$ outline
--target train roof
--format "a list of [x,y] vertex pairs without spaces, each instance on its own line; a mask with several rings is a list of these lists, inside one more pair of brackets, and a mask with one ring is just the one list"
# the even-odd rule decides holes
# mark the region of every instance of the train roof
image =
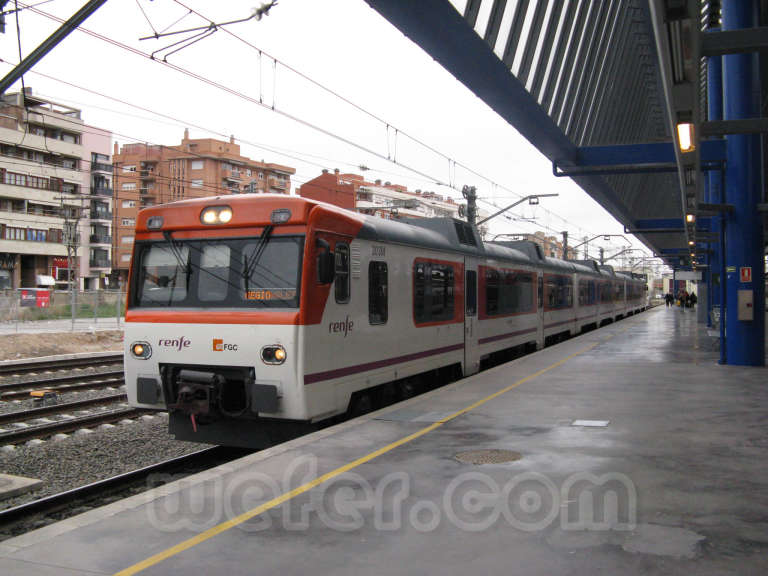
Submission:
[[604,275],[613,276],[617,275],[616,274],[613,267],[610,265],[601,264],[600,263],[599,268]]
[[476,231],[464,221],[448,218],[390,220],[371,216],[365,216],[365,221],[358,234],[360,238],[373,241],[388,242],[454,252],[461,252],[475,255],[483,252],[483,243]]
[[492,253],[489,247],[497,246],[516,250],[524,253],[529,256],[530,261],[535,262],[540,266],[556,271],[585,273],[594,273],[593,269],[577,261],[568,261],[544,256],[542,249],[538,244],[532,241],[524,240],[517,241],[502,241],[485,243],[486,250],[486,254]]
[[587,267],[590,271],[597,274],[601,273],[598,262],[594,260],[590,259],[586,259],[584,260],[569,260],[569,261],[579,265]]
[[483,242],[476,229],[472,227],[465,221],[452,218],[437,218],[388,220],[366,215],[365,222],[358,235],[361,238],[374,241],[389,242],[451,252],[458,252],[470,255],[490,257],[520,265],[548,264],[541,254],[536,252],[534,243],[519,243],[512,245],[505,243],[491,243]]

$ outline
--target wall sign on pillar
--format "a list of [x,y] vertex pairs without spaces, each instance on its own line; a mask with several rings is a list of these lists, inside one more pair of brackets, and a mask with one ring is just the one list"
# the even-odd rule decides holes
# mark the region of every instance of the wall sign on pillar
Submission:
[[752,282],[752,267],[740,267],[740,281],[743,283],[747,283]]

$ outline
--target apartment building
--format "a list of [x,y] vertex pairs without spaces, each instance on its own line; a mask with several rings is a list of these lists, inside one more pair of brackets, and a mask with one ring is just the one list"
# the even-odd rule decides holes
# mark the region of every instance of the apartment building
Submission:
[[290,194],[291,176],[295,174],[295,168],[254,160],[241,155],[240,147],[231,137],[228,142],[215,139],[191,139],[186,129],[180,145],[171,146],[134,143],[124,145],[120,148],[115,143],[113,154],[114,178],[114,209],[113,268],[123,282],[127,277],[132,251],[137,212],[142,207],[185,199],[209,196],[246,193],[267,193]]
[[[67,288],[71,273],[76,278],[78,288],[96,288],[102,273],[109,274],[109,267],[89,269],[91,217],[88,205],[95,200],[90,184],[91,172],[90,151],[109,150],[110,133],[85,126],[80,110],[37,96],[28,88],[25,92],[4,94],[0,103],[0,290],[27,287]],[[102,176],[107,180],[112,176],[108,156]],[[73,248],[73,258],[68,258],[68,246]],[[90,138],[89,131],[98,132],[98,137]]]
[[83,135],[84,158],[88,159],[88,170],[83,170],[83,180],[90,193],[84,213],[86,223],[87,245],[87,257],[82,260],[81,265],[84,289],[97,289],[107,287],[112,265],[113,197],[112,174],[112,160],[110,154],[112,147],[112,134],[94,127],[87,127]]
[[337,168],[332,173],[324,169],[321,175],[303,184],[296,192],[303,197],[331,203],[349,210],[385,218],[402,218],[459,217],[459,205],[450,198],[441,196],[432,192],[423,192],[419,190],[410,193],[405,186],[379,180],[368,182],[362,176],[355,174],[341,174]]

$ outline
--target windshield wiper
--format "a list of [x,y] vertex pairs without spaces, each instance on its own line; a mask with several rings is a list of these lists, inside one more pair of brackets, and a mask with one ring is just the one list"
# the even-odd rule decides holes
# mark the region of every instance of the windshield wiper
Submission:
[[250,258],[244,254],[244,262],[243,275],[245,283],[245,291],[249,292],[249,279],[252,272],[260,259],[265,248],[274,226],[270,224],[265,227],[262,233],[258,238],[258,242]]
[[164,231],[163,236],[169,247],[179,266],[186,275],[189,276],[190,270],[190,264],[189,251],[187,260],[185,262],[180,247],[180,243],[173,239],[170,231]]
[[[169,247],[171,252],[176,260],[179,268],[185,274],[185,292],[189,292],[189,285],[191,277],[191,251],[187,250],[187,258],[185,262],[179,243],[173,239],[170,231],[164,231],[163,235]],[[168,298],[168,306],[172,303],[174,294],[176,287],[176,279],[178,272],[178,268],[169,283],[171,283],[171,287]]]

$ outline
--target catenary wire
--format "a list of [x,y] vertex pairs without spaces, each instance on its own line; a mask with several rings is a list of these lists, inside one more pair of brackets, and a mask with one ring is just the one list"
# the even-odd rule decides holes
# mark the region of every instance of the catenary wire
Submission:
[[[341,136],[294,115],[265,104],[252,97],[181,67],[168,62],[155,60],[157,62],[188,76],[257,105],[271,110],[285,117],[330,137],[362,150],[383,160],[392,161],[382,154],[363,145]],[[151,56],[137,49],[85,28],[81,27],[78,29],[87,34],[145,58],[152,59]],[[434,184],[456,189],[440,179],[425,173],[413,167],[400,162],[392,162],[414,173],[431,180]],[[439,155],[450,160],[450,158],[415,138],[408,136],[412,140]],[[490,183],[494,183],[492,180],[457,162],[456,164]],[[544,211],[565,222],[583,230],[581,226],[575,225],[564,218],[545,208]],[[34,8],[34,12],[60,22],[62,19]],[[515,192],[504,186],[498,185],[502,189],[514,194]],[[315,84],[320,85],[307,77],[302,75]],[[378,120],[383,121],[376,116],[370,115]],[[254,49],[264,52],[252,45]],[[276,62],[280,61],[268,56]],[[188,9],[185,5],[178,4]],[[293,72],[296,69],[290,68]],[[362,109],[355,105],[357,109]]]

